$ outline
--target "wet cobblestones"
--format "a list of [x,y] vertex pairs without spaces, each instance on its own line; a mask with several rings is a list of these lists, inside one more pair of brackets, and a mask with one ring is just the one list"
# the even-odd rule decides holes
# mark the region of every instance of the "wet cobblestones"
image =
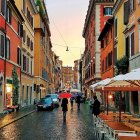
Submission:
[[54,109],[52,112],[46,111],[32,113],[32,114],[7,126],[0,130],[0,140],[96,140],[95,136],[94,138],[94,133],[92,117],[91,110],[90,110],[88,105],[86,104],[81,104],[81,110],[77,112],[77,107],[75,103],[73,111],[72,109],[71,111],[69,106],[69,110],[67,114],[67,119],[65,124],[63,121],[61,107],[57,108],[59,109]]

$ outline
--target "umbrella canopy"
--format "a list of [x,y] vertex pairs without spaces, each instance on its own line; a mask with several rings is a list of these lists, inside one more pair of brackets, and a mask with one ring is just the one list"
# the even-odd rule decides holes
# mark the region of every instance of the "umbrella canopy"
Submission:
[[63,93],[62,93],[58,96],[61,98],[68,98],[72,97],[72,94],[65,92]]
[[96,88],[97,87],[99,86],[102,87],[108,84],[111,80],[111,78],[106,78],[108,79],[105,79],[90,86],[90,88],[94,91]]

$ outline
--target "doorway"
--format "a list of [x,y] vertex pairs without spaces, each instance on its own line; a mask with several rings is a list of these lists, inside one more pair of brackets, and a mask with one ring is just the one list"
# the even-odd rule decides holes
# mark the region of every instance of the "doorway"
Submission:
[[138,102],[138,91],[133,91],[132,90],[131,95],[132,106],[134,114],[138,114],[139,113]]

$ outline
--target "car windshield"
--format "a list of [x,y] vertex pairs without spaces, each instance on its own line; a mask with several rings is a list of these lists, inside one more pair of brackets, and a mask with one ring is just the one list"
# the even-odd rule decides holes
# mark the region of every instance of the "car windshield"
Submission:
[[45,101],[45,103],[50,104],[52,101],[52,99],[50,98],[46,98]]
[[50,96],[54,99],[58,98],[57,97],[57,95],[53,94]]

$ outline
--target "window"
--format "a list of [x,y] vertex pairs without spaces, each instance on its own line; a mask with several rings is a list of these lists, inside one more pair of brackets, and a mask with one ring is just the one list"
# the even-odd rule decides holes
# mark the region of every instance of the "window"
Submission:
[[23,30],[23,41],[25,44],[26,40],[26,32],[27,31]]
[[112,7],[104,7],[104,15],[112,15]]
[[114,49],[114,64],[116,64],[117,60],[117,46],[115,46]]
[[11,13],[11,9],[7,6],[6,21],[11,24],[11,20],[12,14]]
[[130,4],[130,12],[133,12],[134,11],[135,1],[136,0],[129,0]]
[[130,39],[131,49],[131,56],[133,56],[135,52],[133,51],[135,51],[134,46],[135,45],[134,42],[134,32],[130,35]]
[[129,37],[130,36],[126,37],[125,42],[125,54],[129,59],[130,53],[130,47],[129,43],[130,45],[129,41],[130,41]]
[[21,52],[20,48],[17,48],[17,64],[21,66]]
[[5,38],[4,33],[3,35],[0,31],[0,56],[3,57],[4,57],[4,53],[5,43]]
[[6,10],[6,0],[0,0],[0,12],[3,13],[1,14],[5,16]]
[[26,62],[27,66],[26,65],[26,70],[29,74],[29,58],[26,58]]
[[18,35],[21,37],[23,37],[23,26],[19,21],[18,23]]
[[30,62],[30,67],[31,73],[32,75],[32,59]]
[[5,52],[7,60],[8,59],[10,59],[10,41],[7,37],[6,39],[6,52]]
[[26,71],[26,57],[27,56],[23,55],[23,70]]
[[127,25],[129,21],[129,2],[128,1],[124,3],[124,25]]
[[117,23],[117,19],[115,19],[115,24],[114,22],[115,26],[115,32],[114,30],[115,34],[115,39],[117,36],[117,29],[118,31],[117,27],[118,29],[117,25],[118,27]]
[[26,5],[25,0],[23,0],[23,12],[26,13]]
[[27,35],[27,46],[30,47],[30,39]]
[[30,48],[32,52],[33,50],[33,42],[31,40],[31,45]]

